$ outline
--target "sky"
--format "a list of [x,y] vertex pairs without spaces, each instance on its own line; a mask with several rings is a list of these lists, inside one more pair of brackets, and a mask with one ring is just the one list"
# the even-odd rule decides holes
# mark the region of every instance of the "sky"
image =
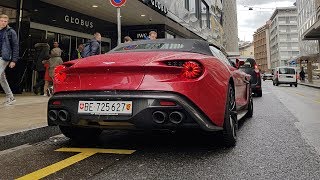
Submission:
[[[294,2],[296,2],[296,0],[236,0],[237,2],[237,6],[238,32],[238,36],[240,40],[247,41],[252,41],[254,32],[260,27],[262,26],[269,20],[275,9],[275,7],[286,7],[293,6]],[[249,10],[249,7],[252,7],[253,10]]]

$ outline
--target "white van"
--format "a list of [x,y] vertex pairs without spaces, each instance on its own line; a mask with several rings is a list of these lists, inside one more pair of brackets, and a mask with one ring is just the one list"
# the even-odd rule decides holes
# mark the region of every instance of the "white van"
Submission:
[[274,85],[278,86],[280,84],[290,84],[290,86],[295,85],[293,86],[297,87],[297,72],[295,67],[289,67],[285,66],[283,67],[278,67],[274,69],[273,84]]

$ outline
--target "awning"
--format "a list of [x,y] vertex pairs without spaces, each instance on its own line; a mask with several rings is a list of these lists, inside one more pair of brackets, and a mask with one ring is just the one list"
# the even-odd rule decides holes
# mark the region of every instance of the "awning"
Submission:
[[313,54],[311,55],[301,56],[297,58],[296,59],[296,63],[300,63],[298,62],[308,60],[311,61],[313,63],[319,63],[320,55],[320,54]]
[[320,40],[320,20],[317,20],[316,23],[314,23],[302,36],[304,41],[305,40]]

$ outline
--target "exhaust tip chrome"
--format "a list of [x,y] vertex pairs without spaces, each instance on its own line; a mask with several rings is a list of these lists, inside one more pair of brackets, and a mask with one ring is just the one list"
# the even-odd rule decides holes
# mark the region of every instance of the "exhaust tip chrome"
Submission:
[[169,118],[170,122],[174,123],[175,124],[179,124],[185,119],[185,115],[182,113],[177,111],[173,111],[175,112],[170,113]]
[[61,121],[67,121],[68,119],[69,114],[68,113],[66,110],[61,110],[58,112],[58,116]]
[[51,110],[48,112],[48,116],[51,121],[56,121],[58,118],[58,111],[56,110]]
[[159,111],[157,111],[152,114],[153,121],[157,123],[158,124],[162,124],[166,121],[167,117],[167,114],[165,112]]

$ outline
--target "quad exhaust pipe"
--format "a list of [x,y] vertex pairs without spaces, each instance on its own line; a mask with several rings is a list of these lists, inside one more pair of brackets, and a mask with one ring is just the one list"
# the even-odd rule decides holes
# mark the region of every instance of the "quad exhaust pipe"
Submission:
[[48,116],[51,121],[56,121],[58,118],[58,111],[56,110],[51,110],[48,112]]
[[170,122],[174,123],[175,124],[179,124],[185,119],[185,115],[182,113],[177,111],[173,111],[175,112],[170,113],[169,118]]
[[159,111],[157,111],[152,114],[153,121],[157,123],[158,124],[162,124],[166,121],[167,117],[167,114],[165,112]]
[[68,120],[68,116],[69,116],[68,112],[65,110],[61,110],[58,112],[58,116],[60,120],[65,122],[66,121]]
[[64,121],[64,122],[68,120],[69,116],[69,113],[65,110],[50,110],[48,113],[48,117],[51,121],[55,121],[59,120]]

